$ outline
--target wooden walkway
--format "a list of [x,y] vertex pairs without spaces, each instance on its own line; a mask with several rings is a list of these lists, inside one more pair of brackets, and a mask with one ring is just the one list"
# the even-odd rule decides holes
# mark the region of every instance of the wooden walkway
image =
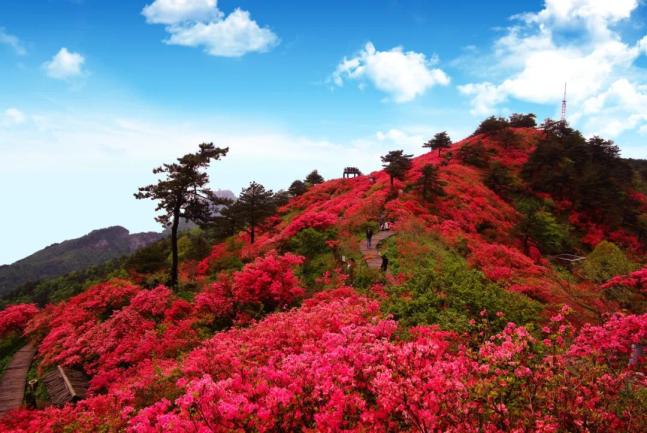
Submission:
[[27,373],[30,367],[32,359],[35,353],[35,349],[30,343],[23,347],[16,353],[6,369],[0,381],[0,416],[4,415],[5,412],[20,407],[23,403],[26,380]]
[[367,247],[367,243],[365,238],[360,241],[360,250],[367,264],[370,269],[380,269],[382,260],[377,249],[378,244],[383,240],[395,234],[392,230],[385,231],[379,231],[373,235],[372,240],[372,247],[370,248]]

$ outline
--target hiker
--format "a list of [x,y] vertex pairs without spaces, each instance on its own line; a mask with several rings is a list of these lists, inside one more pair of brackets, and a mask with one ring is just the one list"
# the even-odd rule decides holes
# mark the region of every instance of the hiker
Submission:
[[371,248],[372,244],[373,231],[371,227],[368,227],[366,230],[367,248]]
[[386,272],[387,270],[389,260],[385,254],[382,254],[381,257],[382,257],[381,270],[382,272]]

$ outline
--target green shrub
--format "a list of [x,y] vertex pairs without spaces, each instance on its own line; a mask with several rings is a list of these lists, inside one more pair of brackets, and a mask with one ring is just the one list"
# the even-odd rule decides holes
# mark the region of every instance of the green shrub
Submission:
[[603,282],[614,276],[627,274],[631,272],[636,268],[635,264],[630,261],[619,247],[612,242],[602,241],[595,248],[587,257],[582,266],[582,269],[587,279],[599,283]]
[[[463,332],[468,330],[470,320],[481,318],[481,311],[486,311],[486,317],[500,330],[510,321],[520,324],[531,323],[535,321],[541,308],[539,304],[523,295],[509,292],[496,284],[488,281],[480,271],[469,268],[464,258],[435,239],[428,237],[418,237],[417,241],[427,247],[427,253],[416,262],[404,261],[402,256],[398,256],[396,247],[390,241],[389,250],[393,270],[404,272],[413,276],[404,284],[387,288],[389,296],[383,304],[384,311],[391,314],[402,324],[407,327],[423,324],[437,324],[444,329]],[[502,317],[497,316],[497,312],[503,313]]]
[[480,168],[484,168],[488,166],[489,162],[490,156],[487,150],[480,141],[472,144],[468,143],[461,146],[457,153],[458,158],[464,163]]

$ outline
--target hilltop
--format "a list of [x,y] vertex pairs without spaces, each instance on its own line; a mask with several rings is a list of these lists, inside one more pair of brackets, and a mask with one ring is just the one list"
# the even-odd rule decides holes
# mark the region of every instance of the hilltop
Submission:
[[[548,121],[538,129],[529,115],[486,119],[474,134],[446,148],[413,157],[400,177],[382,170],[353,178],[309,183],[260,223],[253,244],[249,231],[195,230],[180,237],[180,283],[175,291],[160,283],[168,265],[168,245],[160,242],[138,252],[124,264],[122,278],[103,281],[64,301],[40,309],[25,303],[0,311],[0,335],[7,341],[30,339],[38,346],[38,366],[31,374],[41,376],[58,364],[81,370],[90,377],[88,399],[62,408],[19,410],[0,420],[0,427],[8,431],[38,431],[219,432],[245,431],[406,432],[639,432],[645,430],[645,362],[640,350],[647,338],[645,243],[647,236],[647,184],[643,162],[622,160],[614,143],[598,138],[586,139],[563,123]],[[382,222],[390,222],[393,234],[376,247],[389,261],[386,274],[365,265],[361,250],[368,227],[377,233]],[[39,405],[45,403],[42,384],[33,394]]]
[[12,264],[0,266],[0,296],[8,293],[23,284],[62,275],[71,272],[80,270],[106,262],[112,259],[131,254],[139,249],[161,239],[161,234],[153,232],[137,233],[132,234],[122,226],[113,226],[106,228],[95,230],[81,237],[50,245]]

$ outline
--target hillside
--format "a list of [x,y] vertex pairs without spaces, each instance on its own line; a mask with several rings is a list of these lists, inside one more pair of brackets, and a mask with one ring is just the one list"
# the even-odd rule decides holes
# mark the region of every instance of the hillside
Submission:
[[161,234],[152,232],[130,234],[128,230],[119,226],[115,226],[93,231],[81,237],[51,245],[9,265],[0,266],[0,296],[10,292],[19,286],[29,282],[33,282],[46,278],[54,277],[104,263],[118,257],[130,254],[147,245],[161,238]]
[[[486,119],[475,133],[450,147],[412,158],[400,177],[381,170],[351,179],[336,179],[310,185],[263,221],[252,244],[248,229],[221,238],[203,251],[207,231],[182,237],[180,283],[175,291],[158,284],[168,253],[161,245],[142,250],[125,267],[128,277],[102,282],[62,302],[40,309],[25,303],[0,311],[0,334],[5,340],[28,339],[38,346],[38,365],[31,374],[40,377],[58,365],[80,369],[90,377],[88,399],[60,408],[47,406],[42,385],[32,394],[39,408],[17,410],[0,420],[0,431],[155,432],[556,432],[643,432],[647,426],[644,346],[647,342],[647,259],[647,197],[641,191],[645,183],[643,163],[622,161],[614,143],[596,138],[586,140],[576,131],[556,121],[534,129],[525,116],[520,123],[497,118]],[[387,273],[367,266],[362,253],[367,228],[377,232],[386,220],[394,234],[372,248],[389,259]]]

